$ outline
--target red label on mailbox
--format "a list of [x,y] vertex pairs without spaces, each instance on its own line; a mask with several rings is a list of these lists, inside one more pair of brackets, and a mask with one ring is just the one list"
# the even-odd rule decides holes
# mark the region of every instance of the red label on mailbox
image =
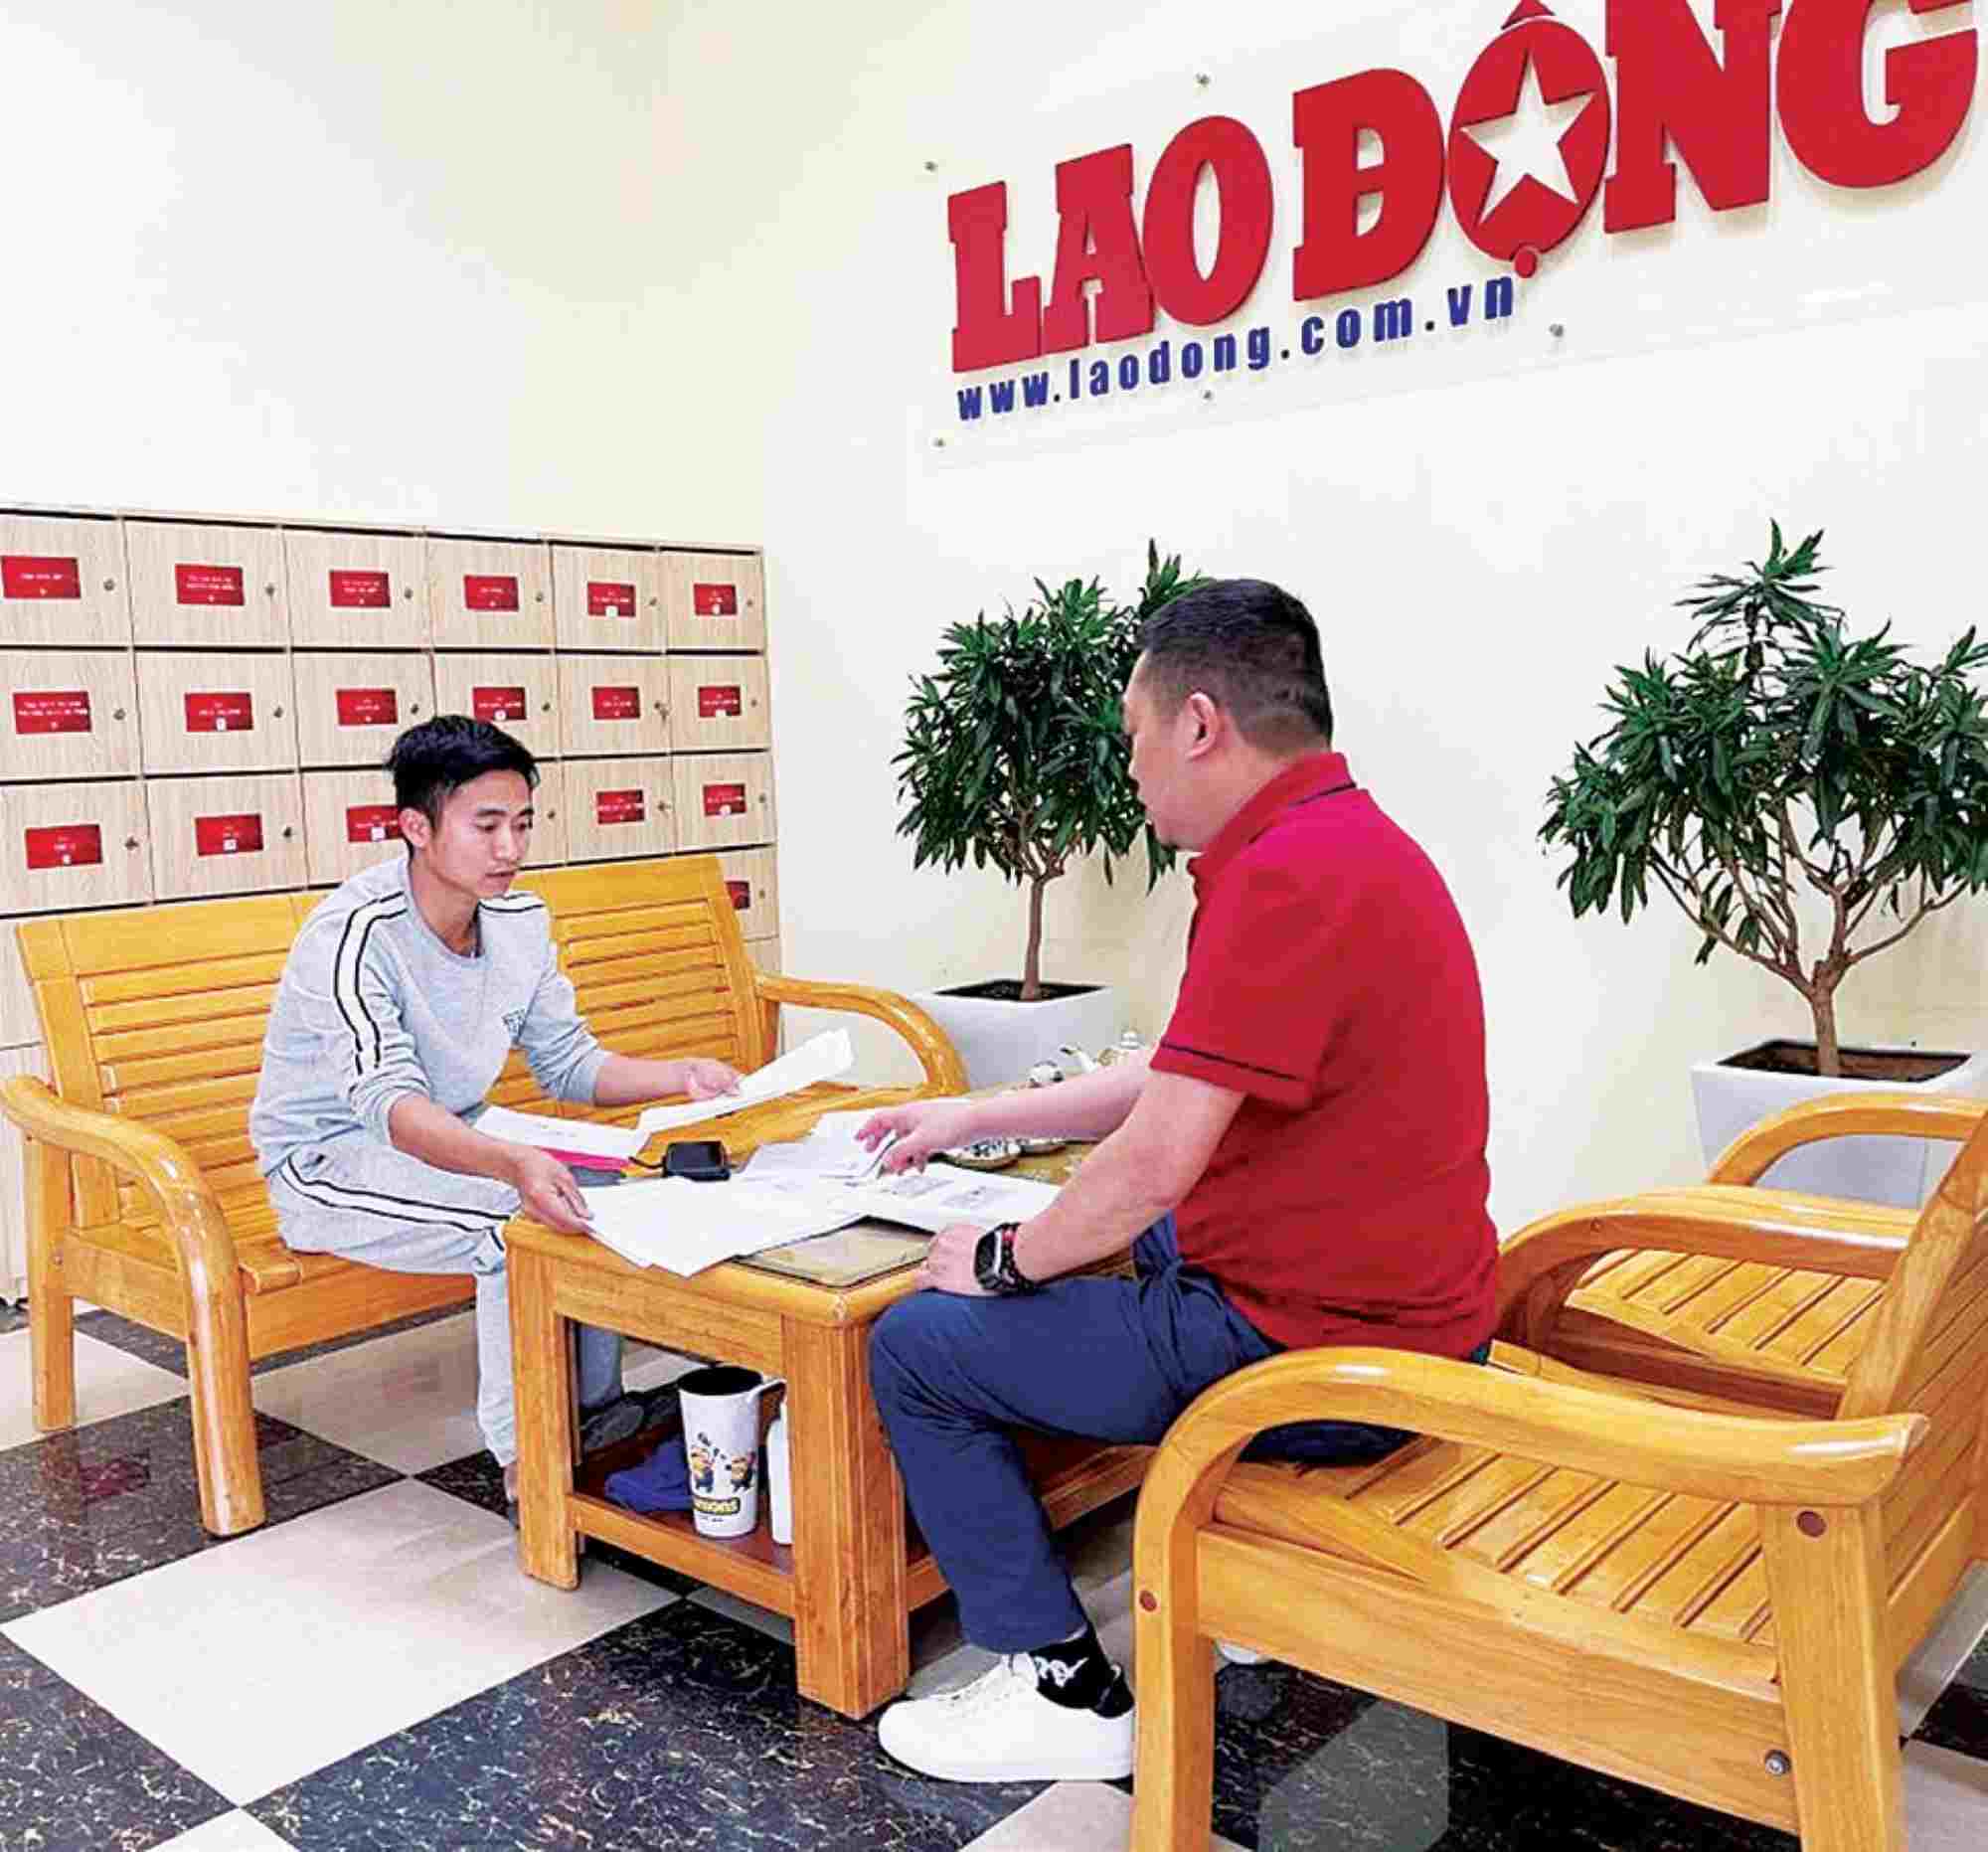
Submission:
[[258,852],[263,848],[262,820],[259,814],[247,813],[198,817],[195,821],[196,851],[201,857]]
[[28,828],[25,832],[27,866],[32,870],[60,867],[101,864],[103,857],[100,825],[94,824],[75,824],[58,827]]
[[521,686],[477,686],[472,691],[472,710],[475,719],[488,722],[525,719],[526,713],[526,690]]
[[735,616],[739,614],[738,586],[729,583],[721,584],[698,583],[693,586],[693,606],[695,614],[702,616]]
[[634,686],[595,686],[591,692],[591,709],[593,718],[598,721],[614,721],[638,719],[640,714],[640,689]]
[[341,727],[391,725],[398,723],[398,697],[394,688],[341,688],[336,691],[337,724]]
[[742,687],[738,685],[701,686],[698,690],[698,712],[701,719],[721,717],[739,717],[743,711]]
[[254,725],[251,693],[246,691],[221,693],[187,693],[184,699],[186,730],[191,733],[222,733],[252,730]]
[[587,609],[590,616],[615,616],[631,618],[635,615],[636,587],[632,584],[588,581],[587,586]]
[[329,574],[329,602],[333,608],[388,608],[392,601],[390,576],[387,572],[331,570]]
[[727,880],[726,885],[730,897],[736,911],[748,911],[750,904],[750,891],[748,882],[741,880]]
[[82,596],[80,562],[76,558],[0,555],[0,593],[9,598],[28,599],[76,599]]
[[360,844],[401,838],[401,830],[398,809],[392,804],[349,805],[344,813],[348,843]]
[[175,565],[176,602],[181,605],[226,606],[242,606],[246,603],[245,571],[239,567],[183,563]]
[[746,807],[746,786],[742,783],[708,784],[703,787],[703,806],[706,817],[744,814]]
[[519,580],[514,576],[490,576],[464,575],[464,601],[467,609],[478,611],[516,611],[520,609]]
[[88,733],[91,729],[91,713],[88,693],[84,691],[37,691],[29,693],[15,693],[12,697],[15,732],[20,735],[67,733]]
[[595,796],[596,821],[602,824],[640,822],[646,818],[644,793],[638,789],[600,791]]

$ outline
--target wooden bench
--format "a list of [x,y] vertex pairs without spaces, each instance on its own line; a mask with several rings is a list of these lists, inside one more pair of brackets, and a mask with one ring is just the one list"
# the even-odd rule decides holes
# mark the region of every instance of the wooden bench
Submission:
[[[36,919],[16,928],[44,1030],[54,1089],[28,1077],[0,1081],[0,1110],[25,1134],[34,1422],[45,1431],[75,1425],[73,1300],[83,1298],[186,1342],[203,1524],[217,1536],[242,1532],[264,1521],[248,1380],[250,1360],[471,1298],[470,1278],[385,1272],[330,1256],[293,1253],[282,1243],[247,1132],[268,1011],[292,937],[321,896],[300,894]],[[888,1024],[911,1047],[924,1073],[919,1086],[862,1091],[827,1084],[719,1121],[720,1132],[751,1142],[793,1135],[829,1104],[858,1107],[964,1090],[965,1075],[952,1045],[924,1013],[891,992],[770,975],[750,965],[716,858],[686,857],[550,871],[521,882],[548,902],[562,958],[585,1019],[607,1047],[630,1056],[714,1055],[749,1072],[773,1054],[781,1003],[854,1013]],[[539,1100],[529,1072],[515,1055],[492,1098],[571,1116],[632,1121],[638,1107],[608,1112]]]
[[[1290,1352],[1216,1385],[1174,1426],[1149,1469],[1134,1536],[1140,1733],[1133,1844],[1173,1850],[1209,1844],[1213,1745],[1212,1638],[1240,1641],[1353,1686],[1798,1835],[1806,1852],[1905,1852],[1896,1677],[1988,1540],[1988,1125],[1975,1107],[1972,1134],[1919,1217],[1723,1184],[1569,1210],[1524,1230],[1500,1258],[1501,1331],[1490,1369],[1379,1349]],[[1557,1318],[1602,1257],[1653,1252],[1871,1288],[1838,1389],[1769,1360],[1750,1373],[1737,1350],[1709,1358],[1668,1336],[1633,1353],[1641,1380],[1602,1376],[1557,1355]],[[1330,1469],[1236,1464],[1249,1436],[1273,1424],[1315,1417],[1384,1423],[1422,1436],[1376,1466]],[[1796,1107],[1766,1140],[1874,1129],[1870,1102]]]

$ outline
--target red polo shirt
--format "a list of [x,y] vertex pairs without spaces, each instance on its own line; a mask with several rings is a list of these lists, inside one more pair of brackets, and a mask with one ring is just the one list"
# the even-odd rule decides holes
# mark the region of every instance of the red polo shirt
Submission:
[[1190,866],[1198,897],[1181,994],[1151,1066],[1242,1094],[1243,1102],[1177,1216],[1182,1261],[1213,1275],[1236,1306],[1270,1338],[1289,1347],[1373,1343],[1449,1356],[1463,1356],[1491,1336],[1496,1237],[1488,1212],[1488,1110],[1482,999],[1474,957],[1452,898],[1428,858],[1352,780],[1342,754],[1307,756],[1256,792]]

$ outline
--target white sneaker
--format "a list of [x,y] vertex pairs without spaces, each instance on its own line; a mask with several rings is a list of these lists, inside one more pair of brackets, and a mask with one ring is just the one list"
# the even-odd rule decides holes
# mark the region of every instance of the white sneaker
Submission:
[[1131,1707],[1115,1719],[1061,1705],[1042,1695],[1030,1654],[1009,1654],[968,1685],[932,1697],[896,1703],[885,1711],[879,1723],[879,1743],[892,1757],[920,1772],[941,1779],[981,1782],[1070,1779],[1102,1781],[1123,1778],[1132,1772],[1136,1711]]
[[1219,1639],[1215,1643],[1222,1658],[1232,1664],[1250,1665],[1262,1663],[1267,1655],[1255,1649]]

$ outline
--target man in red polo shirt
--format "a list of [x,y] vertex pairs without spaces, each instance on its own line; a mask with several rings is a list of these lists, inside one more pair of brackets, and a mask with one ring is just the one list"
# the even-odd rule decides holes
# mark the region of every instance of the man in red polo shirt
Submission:
[[[1331,746],[1332,719],[1315,624],[1301,602],[1271,585],[1221,581],[1183,596],[1152,618],[1122,704],[1135,783],[1159,837],[1192,851],[1197,903],[1179,1000],[1151,1060],[993,1099],[922,1102],[875,1115],[862,1130],[871,1143],[894,1131],[893,1170],[977,1137],[1057,1133],[1102,1140],[1049,1210],[1019,1226],[947,1229],[931,1244],[918,1292],[880,1319],[871,1346],[872,1381],[917,1523],[957,1597],[964,1633],[1003,1658],[966,1688],[890,1707],[879,1725],[884,1748],[921,1772],[961,1780],[1120,1778],[1132,1768],[1133,1700],[1078,1604],[1011,1437],[1014,1429],[1151,1443],[1210,1383],[1288,1347],[1380,1344],[1456,1358],[1481,1357],[1491,1334],[1496,1241],[1489,1217],[1483,1009],[1475,960],[1452,899],[1428,858],[1376,804]],[[1395,1430],[1319,1421],[1270,1430],[1251,1450],[1318,1461],[1373,1461],[1408,1440]],[[1138,1279],[1069,1275],[1132,1245]]]

